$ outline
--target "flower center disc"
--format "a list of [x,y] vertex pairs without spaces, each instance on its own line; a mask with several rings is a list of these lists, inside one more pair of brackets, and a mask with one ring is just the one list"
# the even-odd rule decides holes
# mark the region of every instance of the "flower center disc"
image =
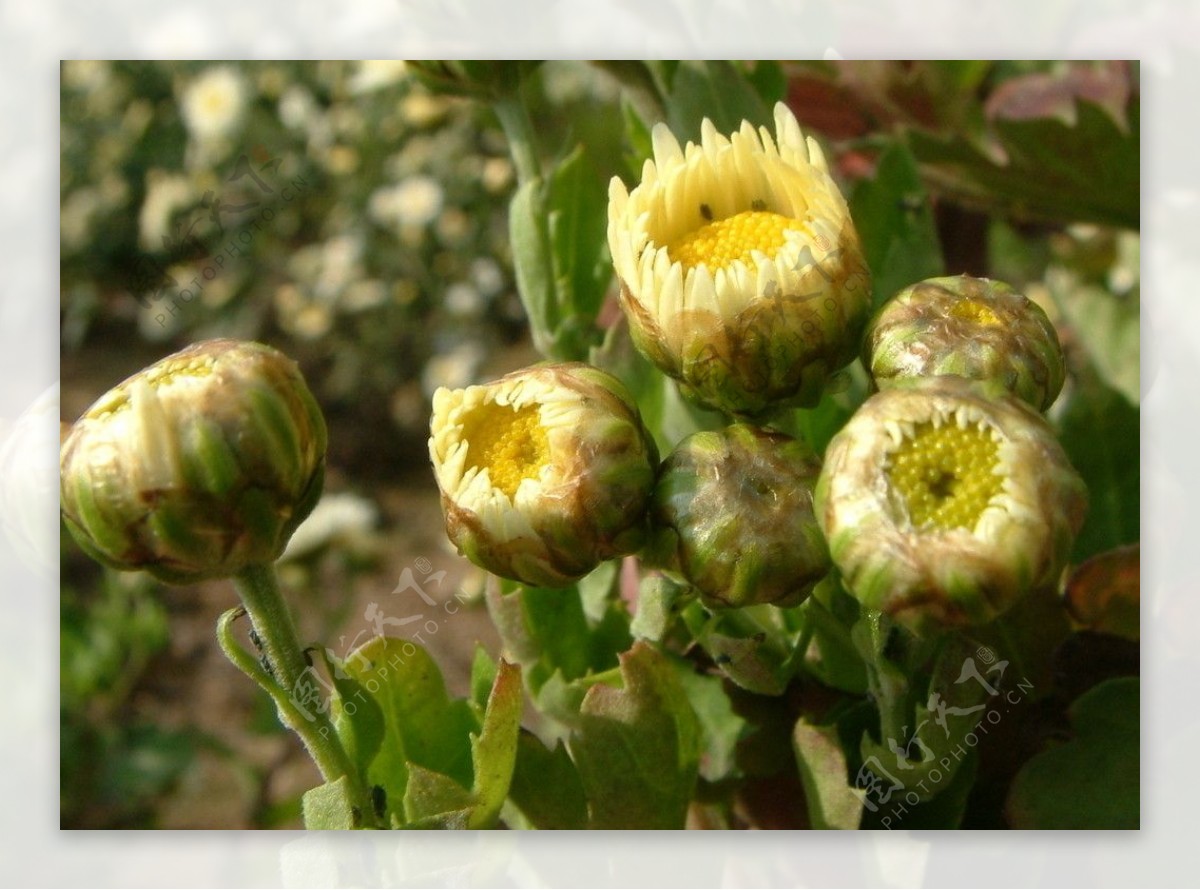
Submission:
[[784,231],[801,227],[799,221],[768,211],[745,211],[724,219],[709,223],[680,237],[668,245],[668,252],[673,261],[678,261],[686,268],[705,265],[714,270],[724,268],[739,260],[749,264],[752,259],[751,252],[757,250],[770,256],[785,244]]
[[973,528],[991,499],[1001,491],[1003,478],[994,472],[998,462],[998,445],[987,431],[975,425],[964,429],[951,425],[938,427],[926,422],[917,426],[911,437],[893,453],[886,472],[892,485],[902,496],[913,526],[946,529]]
[[542,466],[549,462],[549,448],[546,430],[541,426],[538,405],[528,405],[519,409],[493,403],[477,407],[463,422],[463,437],[468,444],[467,464],[480,470],[487,469],[491,484],[512,500],[522,480],[536,477]]
[[989,306],[982,302],[969,299],[965,299],[954,304],[950,309],[950,314],[954,317],[975,322],[984,325],[996,325],[1001,323],[1001,319]]

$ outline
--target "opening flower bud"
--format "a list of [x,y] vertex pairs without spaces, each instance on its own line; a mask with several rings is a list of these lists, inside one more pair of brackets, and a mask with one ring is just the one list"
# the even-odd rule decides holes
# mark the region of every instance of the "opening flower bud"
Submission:
[[492,573],[535,586],[564,586],[590,572],[606,559],[636,551],[645,539],[646,510],[658,462],[657,451],[628,392],[615,377],[582,363],[544,364],[518,371],[492,383],[455,390],[439,389],[434,396],[429,446],[449,538],[464,556]]
[[696,433],[684,440],[664,463],[651,512],[657,530],[666,532],[675,567],[698,591],[709,607],[736,607],[767,603],[788,607],[802,602],[831,567],[828,551],[813,510],[813,490],[821,464],[806,444],[784,435],[737,423],[720,431]]
[[610,183],[608,241],[621,288],[621,300],[635,344],[661,370],[680,381],[685,392],[709,405],[735,415],[752,416],[775,406],[815,406],[830,376],[856,357],[870,308],[870,278],[848,210],[816,141],[804,137],[792,113],[781,103],[775,107],[775,135],[744,122],[739,131],[725,138],[707,118],[702,125],[701,144],[682,147],[664,124],[653,130],[654,159],[645,163],[641,183],[630,192],[616,177]]
[[864,347],[864,362],[880,390],[896,381],[916,377],[951,376],[994,383],[1041,411],[1048,409],[1060,392],[1065,378],[1065,362],[1057,334],[1045,312],[1035,303],[1002,282],[963,276],[928,279],[903,290],[883,305],[868,327]]
[[295,363],[276,350],[260,344],[231,340],[212,340],[193,345],[137,373],[104,395],[74,424],[60,451],[62,516],[74,537],[93,557],[118,569],[147,571],[165,581],[179,583],[233,575],[249,565],[272,562],[279,556],[294,530],[314,507],[323,485],[326,432],[324,420]]
[[888,613],[919,635],[933,628],[986,623],[1001,614],[1030,590],[1057,581],[1086,511],[1086,490],[1045,420],[1017,399],[988,396],[989,389],[951,376],[898,384],[869,398],[830,443],[816,492],[818,516],[846,586],[866,607]]

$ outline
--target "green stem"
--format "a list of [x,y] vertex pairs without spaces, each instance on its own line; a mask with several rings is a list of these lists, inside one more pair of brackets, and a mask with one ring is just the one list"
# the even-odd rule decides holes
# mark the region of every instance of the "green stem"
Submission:
[[494,100],[493,107],[507,138],[520,183],[524,184],[542,175],[536,149],[535,132],[525,106],[518,93],[513,93]]
[[346,777],[352,799],[358,801],[364,822],[373,822],[374,812],[370,798],[342,745],[326,709],[310,708],[302,711],[294,696],[304,681],[304,675],[309,669],[289,612],[281,594],[273,566],[269,564],[257,564],[245,569],[232,579],[255,631],[269,667],[270,675],[233,640],[229,625],[238,611],[227,612],[218,626],[218,639],[228,658],[272,695],[284,723],[298,734],[327,783]]

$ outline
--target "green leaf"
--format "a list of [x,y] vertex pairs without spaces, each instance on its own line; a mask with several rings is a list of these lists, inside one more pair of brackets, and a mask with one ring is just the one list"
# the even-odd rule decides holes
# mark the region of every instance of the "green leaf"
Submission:
[[480,735],[471,738],[471,750],[474,774],[473,796],[475,804],[469,820],[469,827],[474,829],[492,827],[508,794],[514,770],[523,699],[520,668],[501,660],[488,702]]
[[553,751],[548,750],[538,737],[526,731],[521,731],[517,741],[516,763],[509,794],[510,799],[536,829],[581,829],[587,827],[587,802],[580,777],[562,741],[558,741]]
[[1075,737],[1030,759],[1015,777],[1008,799],[1007,815],[1014,829],[1137,829],[1140,824],[1139,783],[1139,738],[1140,686],[1137,678],[1124,677],[1103,682],[1077,699],[1068,711]]
[[669,661],[649,645],[640,641],[620,657],[623,688],[618,689],[601,683],[592,686],[582,703],[580,727],[571,734],[570,748],[589,801],[590,828],[604,828],[682,829],[696,779],[699,756],[699,729],[696,716]]
[[747,75],[747,79],[755,89],[768,108],[772,108],[774,104],[785,100],[787,92],[787,77],[780,62],[772,60],[761,60],[754,63]]
[[912,805],[903,792],[894,793],[888,805],[879,806],[874,812],[868,810],[864,812],[860,830],[886,829],[891,830],[941,830],[959,828],[966,810],[967,803],[977,775],[979,758],[976,748],[969,748],[954,772],[939,786],[937,795]]
[[809,628],[809,642],[803,653],[805,671],[826,686],[854,694],[864,694],[868,687],[866,668],[860,655],[851,638],[849,627],[838,620],[832,612],[815,595],[798,607]]
[[1048,695],[1054,684],[1054,661],[1056,653],[1071,631],[1067,613],[1056,589],[1033,590],[1014,607],[989,624],[971,630],[969,635],[971,639],[987,646],[1001,659],[1010,662],[1011,676],[1020,678],[1034,685],[1034,696]]
[[[556,295],[560,318],[575,329],[573,335],[581,336],[592,329],[612,277],[611,266],[605,262],[607,215],[607,188],[581,144],[550,175],[546,209]],[[576,343],[567,358],[580,359],[586,357],[586,346]],[[556,330],[556,340],[562,340],[568,333]]]
[[687,590],[685,586],[679,585],[663,575],[650,575],[642,579],[639,588],[636,616],[631,623],[630,629],[634,636],[657,642],[661,641],[676,615],[676,610]]
[[943,273],[944,263],[929,202],[913,154],[902,144],[892,142],[879,158],[874,177],[859,184],[850,200],[850,210],[862,243],[866,260],[872,274],[873,306],[878,307],[904,288],[914,283]]
[[667,104],[669,126],[681,144],[689,140],[699,142],[702,119],[707,117],[713,122],[718,132],[728,135],[739,128],[744,119],[754,125],[773,127],[771,110],[739,67],[730,61],[684,62],[679,63],[673,74]]
[[481,714],[485,711],[490,694],[497,675],[497,665],[492,660],[482,645],[477,643],[471,669],[470,692],[470,699],[477,712]]
[[1047,286],[1087,353],[1089,359],[1105,383],[1119,392],[1135,407],[1140,403],[1140,300],[1136,297],[1118,297],[1103,288],[1084,284],[1071,272],[1060,267],[1053,267],[1045,273]]
[[468,829],[474,800],[470,791],[445,774],[427,769],[415,763],[408,763],[407,768],[409,776],[403,801],[405,817],[399,827],[451,829]]
[[643,118],[632,101],[622,95],[621,106],[625,126],[625,159],[626,171],[634,181],[640,178],[645,160],[653,158],[653,148],[650,127]]
[[811,827],[820,830],[852,830],[858,828],[863,812],[862,794],[849,786],[847,760],[841,745],[837,726],[814,726],[802,718],[796,723],[793,735],[793,746],[805,792],[806,801]]
[[561,320],[557,303],[550,238],[546,214],[545,182],[538,177],[521,184],[512,198],[509,210],[509,231],[514,270],[519,293],[528,318],[534,345],[542,355],[552,358],[562,358],[554,353],[555,335]]
[[1126,108],[1127,127],[1120,126],[1109,113],[1096,104],[1080,99],[1074,104],[1074,121],[1055,117],[992,121],[999,150],[995,158],[960,135],[940,136],[917,130],[910,131],[909,143],[932,185],[961,201],[1000,210],[1019,219],[1057,223],[1085,221],[1138,229],[1140,218],[1140,104],[1135,97]]
[[726,610],[711,613],[698,602],[691,602],[681,613],[684,621],[695,640],[713,660],[720,671],[741,688],[763,695],[774,696],[782,693],[794,673],[794,666],[799,660],[795,653],[795,635],[785,627],[775,607],[765,606]]
[[311,789],[302,795],[302,814],[305,828],[309,830],[352,830],[360,827],[361,819],[351,801],[347,778],[343,776],[333,782],[327,783]]
[[1139,541],[1140,535],[1140,416],[1138,410],[1117,392],[1103,385],[1090,374],[1084,373],[1077,377],[1077,386],[1059,421],[1060,440],[1071,462],[1087,485],[1089,500],[1088,511],[1073,550],[1072,559],[1077,562],[1095,554]]
[[[472,787],[473,773],[469,736],[478,727],[467,701],[449,699],[438,667],[424,649],[407,640],[380,637],[372,640],[350,655],[343,666],[344,671],[369,693],[363,697],[376,702],[382,715],[384,734],[377,754],[370,763],[367,773],[368,784],[383,787],[394,818],[396,802],[406,801],[411,765],[441,774],[465,788]],[[347,711],[353,702],[346,700]]]
[[[588,674],[608,670],[616,665],[617,657],[631,642],[628,617],[618,600],[601,600],[598,594],[605,581],[605,572],[597,573],[590,596],[593,608],[605,608],[598,622],[589,622],[578,587],[559,589],[523,587],[504,593],[499,583],[489,583],[487,594],[488,609],[503,642],[507,655],[523,666],[526,683],[539,709],[552,708],[561,720],[565,715],[557,706],[581,700],[582,692],[570,688],[571,682]],[[552,682],[556,684],[550,698],[543,697],[543,687]]]
[[747,721],[736,713],[720,677],[697,673],[689,662],[673,660],[680,683],[697,717],[701,731],[701,745],[699,773],[707,781],[718,782],[731,776],[737,771],[736,762],[737,745],[747,727]]

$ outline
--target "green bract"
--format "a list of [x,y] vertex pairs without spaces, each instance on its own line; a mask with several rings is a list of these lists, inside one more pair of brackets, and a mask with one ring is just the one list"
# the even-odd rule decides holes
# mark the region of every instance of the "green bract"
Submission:
[[278,557],[292,533],[317,502],[323,484],[326,429],[322,415],[294,362],[269,346],[232,340],[200,342],[137,373],[101,397],[78,421],[60,447],[62,515],[73,536],[90,555],[118,569],[144,569],[162,580],[177,583],[232,575],[249,565],[270,562]]
[[781,103],[775,107],[775,134],[745,122],[730,138],[718,133],[711,121],[703,121],[700,144],[681,145],[663,123],[653,130],[654,160],[645,162],[641,181],[631,192],[615,177],[609,189],[608,241],[621,290],[621,301],[635,344],[660,370],[680,381],[686,394],[730,414],[749,417],[787,405],[815,406],[830,376],[856,358],[870,310],[870,277],[847,206],[815,141],[804,137],[792,113]]
[[864,362],[880,390],[896,381],[916,377],[953,376],[995,383],[1042,412],[1057,398],[1065,379],[1065,362],[1056,331],[1042,308],[1002,282],[963,276],[930,279],[906,288],[882,306],[868,327],[863,350]]
[[1086,489],[1044,419],[1020,401],[950,377],[901,384],[870,397],[830,443],[816,493],[817,513],[846,586],[867,608],[886,612],[919,634],[933,628],[984,623],[1001,614],[1030,589],[1057,581],[1086,510]]
[[657,451],[629,394],[616,377],[581,363],[545,364],[517,371],[489,384],[455,390],[439,389],[434,395],[429,446],[450,540],[474,563],[498,575],[535,586],[564,586],[595,569],[601,561],[638,550],[646,532],[645,514],[658,462]]
[[711,607],[733,607],[767,603],[786,606],[799,604],[830,568],[828,550],[813,512],[813,488],[821,464],[804,442],[739,423],[717,432],[699,432],[685,439],[665,461],[655,494],[652,514],[656,527],[666,532],[675,566]]

